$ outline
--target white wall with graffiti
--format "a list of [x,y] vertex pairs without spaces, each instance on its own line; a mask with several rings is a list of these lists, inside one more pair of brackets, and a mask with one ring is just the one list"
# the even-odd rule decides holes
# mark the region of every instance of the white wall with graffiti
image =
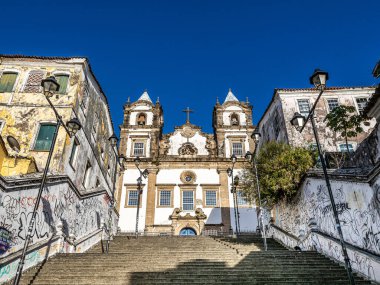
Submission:
[[[340,246],[334,239],[338,238],[331,205],[324,178],[313,178],[309,177],[304,182],[297,197],[289,202],[284,201],[273,208],[272,213],[274,219],[271,234],[286,245],[293,248],[297,246],[304,250],[314,249],[334,259],[343,261]],[[348,249],[353,268],[373,280],[380,281],[380,178],[371,183],[349,181],[346,177],[343,181],[331,179],[332,187],[345,241],[352,246]]]
[[[83,252],[98,242],[102,234],[100,230],[104,223],[108,224],[109,218],[109,196],[103,191],[82,197],[77,194],[71,186],[67,178],[66,182],[62,181],[51,184],[44,190],[37,214],[30,247],[37,247],[27,256],[25,269],[35,265],[45,258],[58,252]],[[23,246],[28,226],[36,200],[38,183],[33,187],[26,187],[22,190],[14,191],[6,191],[0,188],[0,265],[0,283],[14,276],[18,262],[17,255]],[[116,228],[116,215],[112,219],[113,228]],[[73,248],[72,244],[81,239],[84,240]],[[90,235],[97,231],[98,235]],[[65,237],[59,240],[58,236]],[[65,242],[69,239],[71,243]]]

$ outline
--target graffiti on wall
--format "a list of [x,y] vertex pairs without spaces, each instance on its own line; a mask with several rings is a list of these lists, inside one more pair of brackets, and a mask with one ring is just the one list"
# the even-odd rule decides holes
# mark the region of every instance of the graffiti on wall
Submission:
[[[73,235],[78,239],[92,232],[101,227],[101,219],[107,220],[109,214],[108,211],[109,206],[107,200],[103,195],[80,200],[71,189],[62,189],[62,187],[54,186],[45,190],[38,208],[36,218],[32,232],[32,243],[47,239],[55,233],[55,227],[60,221],[63,225],[63,232],[67,235]],[[27,232],[36,198],[37,189],[32,190],[12,192],[10,193],[1,193],[0,198],[0,255],[5,256],[22,248]]]
[[[371,187],[367,184],[361,183],[333,182],[333,194],[340,220],[344,237],[347,242],[376,254],[380,254],[380,183],[376,183]],[[296,199],[290,203],[283,202],[276,206],[275,210],[276,214],[276,219],[275,223],[283,229],[298,237],[306,234],[311,231],[308,226],[310,220],[314,218],[317,228],[321,231],[331,236],[338,237],[335,227],[335,222],[331,205],[327,189],[323,180],[311,179],[307,179],[303,186],[302,190]],[[330,251],[334,251],[333,247]]]
[[12,238],[11,232],[7,229],[3,227],[0,226],[0,255],[2,255],[6,252],[7,252],[10,247],[11,242]]

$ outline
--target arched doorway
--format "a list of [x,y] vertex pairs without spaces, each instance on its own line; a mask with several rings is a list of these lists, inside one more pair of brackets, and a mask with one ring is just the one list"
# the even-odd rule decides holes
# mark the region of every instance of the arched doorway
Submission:
[[185,228],[184,228],[181,230],[179,235],[182,236],[195,236],[196,234],[195,230],[194,230],[191,228],[187,228],[189,227]]

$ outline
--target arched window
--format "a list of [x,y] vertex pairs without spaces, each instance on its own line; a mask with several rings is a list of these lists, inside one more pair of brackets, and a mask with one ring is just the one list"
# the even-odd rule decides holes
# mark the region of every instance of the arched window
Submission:
[[234,113],[235,114],[232,114],[230,119],[231,121],[231,125],[235,126],[239,125],[239,117],[238,115]]
[[144,113],[140,113],[139,115],[138,113],[137,120],[137,124],[140,125],[146,125],[146,115]]

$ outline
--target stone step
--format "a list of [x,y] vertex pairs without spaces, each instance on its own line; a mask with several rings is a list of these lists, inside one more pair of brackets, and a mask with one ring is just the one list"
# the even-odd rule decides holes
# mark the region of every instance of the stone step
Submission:
[[[80,254],[59,254],[55,257],[50,259],[42,268],[30,270],[24,274],[21,284],[46,285],[58,284],[62,285],[87,284],[96,285],[111,284],[116,285],[185,284],[264,284],[268,285],[313,284],[348,284],[347,276],[344,268],[315,252],[309,252],[289,251],[271,239],[268,239],[269,251],[263,251],[262,240],[260,236],[243,237],[238,240],[227,238],[195,237],[186,238],[180,237],[147,237],[131,238],[124,236],[117,236],[110,243],[110,253],[106,254],[101,253],[101,243],[86,253]],[[357,284],[371,284],[357,277]]]

